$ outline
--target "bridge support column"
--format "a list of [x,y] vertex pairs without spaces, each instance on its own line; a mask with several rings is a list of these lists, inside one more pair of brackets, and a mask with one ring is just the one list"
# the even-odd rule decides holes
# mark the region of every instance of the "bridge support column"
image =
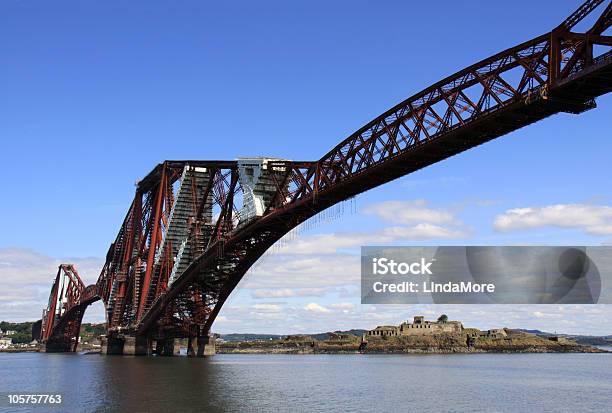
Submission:
[[193,345],[193,337],[190,336],[188,339],[187,348],[187,356],[190,357],[194,357],[195,355],[195,353]]
[[215,340],[214,336],[204,335],[206,336],[199,336],[197,339],[198,342],[197,357],[211,356],[216,353],[215,344]]
[[190,357],[196,357],[197,353],[197,349],[195,344],[196,340],[196,337],[190,337],[188,338],[187,349],[187,356]]
[[125,355],[135,355],[139,356],[144,355],[151,355],[151,342],[147,336],[127,336],[124,338],[123,353]]
[[180,344],[176,343],[175,345],[175,339],[171,338],[164,339],[160,339],[156,341],[156,354],[159,356],[171,356],[180,354]]
[[102,336],[101,339],[101,355],[122,355],[124,346],[124,340],[121,338],[110,336]]
[[62,352],[72,352],[73,350],[73,345],[68,344],[64,343],[56,343],[52,344],[46,343],[48,344],[43,345],[42,350],[43,348],[43,352],[51,353]]
[[142,354],[145,355],[149,356],[153,355],[153,341],[150,337],[143,336],[141,340],[142,341],[137,341],[137,351]]

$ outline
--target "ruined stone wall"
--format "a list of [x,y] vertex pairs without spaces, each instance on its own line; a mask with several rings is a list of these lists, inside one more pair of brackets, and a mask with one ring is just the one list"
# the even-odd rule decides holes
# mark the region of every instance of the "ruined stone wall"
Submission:
[[402,324],[400,327],[400,335],[406,336],[415,335],[427,335],[445,333],[460,333],[462,330],[462,326],[460,322],[454,321],[443,323],[436,323],[414,324]]

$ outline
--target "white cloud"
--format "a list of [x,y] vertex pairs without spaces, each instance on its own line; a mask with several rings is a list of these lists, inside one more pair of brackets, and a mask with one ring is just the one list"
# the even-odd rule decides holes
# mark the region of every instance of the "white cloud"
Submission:
[[253,298],[279,298],[298,297],[302,297],[323,296],[326,292],[326,288],[299,288],[295,289],[283,288],[277,289],[258,289],[254,290],[251,294]]
[[460,221],[450,212],[445,210],[428,208],[425,200],[416,200],[414,201],[389,201],[370,205],[364,209],[364,213],[375,215],[386,221],[397,225],[370,232],[344,232],[312,235],[288,242],[278,249],[281,253],[294,254],[332,254],[342,249],[353,248],[369,244],[384,244],[404,240],[445,239],[460,238],[468,236],[468,232]]
[[381,230],[368,233],[354,232],[323,234],[312,235],[288,242],[278,249],[280,252],[289,254],[304,254],[311,255],[332,254],[341,249],[354,248],[364,245],[385,244],[402,240],[448,239],[462,238],[470,235],[466,230],[459,228],[450,228],[429,223],[420,223],[412,226],[398,226],[388,227]]
[[446,239],[453,238],[460,238],[465,237],[469,234],[466,231],[459,229],[448,228],[428,223],[423,223],[408,227],[389,227],[380,232],[385,236],[392,240],[403,239],[435,239],[442,238]]
[[[563,315],[563,310],[559,310],[555,311],[551,311],[545,312],[539,311],[535,311],[532,313],[534,317],[539,319],[548,318],[561,318]],[[565,322],[570,320],[564,320]]]
[[318,304],[313,302],[306,305],[304,309],[310,312],[319,313],[329,313],[330,311],[329,309]]
[[441,209],[436,209],[428,208],[426,200],[415,200],[413,201],[388,201],[379,203],[366,207],[363,211],[367,214],[373,214],[388,222],[396,224],[408,225],[424,223],[437,224],[455,224],[457,220],[452,213]]
[[307,255],[334,254],[340,249],[356,247],[367,243],[374,239],[380,239],[373,234],[357,233],[332,233],[330,234],[320,234],[303,237],[289,242],[279,249],[280,252],[289,254],[305,254]]
[[[269,254],[266,258],[265,263],[252,269],[240,283],[238,288],[246,288],[254,290],[261,290],[265,293],[275,290],[282,290],[277,299],[283,295],[290,296],[315,296],[322,295],[320,289],[324,289],[358,283],[360,274],[360,260],[357,254],[311,255],[290,256],[282,254]],[[303,294],[297,294],[299,289]]]
[[[104,262],[97,258],[79,258],[55,259],[25,248],[2,248],[0,252],[0,319],[8,321],[30,321],[40,319],[43,308],[47,307],[50,291],[60,263],[74,263],[79,274],[86,285],[95,282]],[[99,321],[105,320],[99,306],[92,307],[93,312],[87,312],[85,317],[91,318],[92,316]]]
[[508,231],[549,226],[568,228],[579,228],[592,235],[608,235],[612,234],[612,207],[599,205],[575,204],[558,204],[550,206],[519,208],[509,210],[504,213],[497,216],[494,222],[494,228],[499,231]]
[[277,304],[255,304],[252,308],[258,312],[272,312],[272,313],[281,311],[281,306]]

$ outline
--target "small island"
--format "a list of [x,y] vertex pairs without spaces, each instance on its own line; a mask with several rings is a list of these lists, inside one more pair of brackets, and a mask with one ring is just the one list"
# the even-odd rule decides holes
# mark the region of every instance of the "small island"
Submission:
[[218,340],[216,346],[217,353],[267,353],[290,354],[320,354],[351,353],[382,354],[439,353],[443,354],[458,353],[542,353],[546,352],[565,353],[608,353],[608,351],[588,345],[580,344],[573,340],[562,336],[550,335],[544,337],[521,330],[502,328],[483,331],[475,328],[465,328],[461,322],[448,320],[447,315],[442,315],[435,321],[428,321],[422,316],[415,316],[412,322],[405,321],[398,326],[379,326],[372,330],[354,330],[350,332],[336,332],[324,334],[317,338],[306,335],[294,335],[276,339],[244,341],[232,341]]
[[[555,334],[537,330],[530,330],[501,328],[485,330],[464,327],[463,322],[450,320],[443,314],[434,321],[425,320],[424,316],[415,316],[411,322],[407,321],[400,324],[379,326],[371,330],[357,329],[304,335],[248,334],[215,334],[216,353],[301,354],[332,354],[351,353],[374,354],[400,354],[503,353],[611,353],[597,346],[612,350],[612,335],[600,336],[590,336]],[[38,352],[43,349],[37,339],[40,331],[33,322],[12,323],[0,321],[0,353]],[[101,340],[105,333],[105,323],[94,324],[82,323],[77,351],[87,354],[100,353]],[[180,339],[178,345],[186,350],[187,339]]]

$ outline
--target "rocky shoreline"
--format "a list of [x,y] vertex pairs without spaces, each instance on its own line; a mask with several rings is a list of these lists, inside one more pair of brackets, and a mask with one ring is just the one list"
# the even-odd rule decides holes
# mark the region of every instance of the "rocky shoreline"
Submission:
[[485,338],[471,341],[467,333],[447,334],[438,334],[426,336],[392,337],[361,337],[349,335],[336,335],[332,333],[327,340],[317,340],[307,336],[292,336],[279,340],[273,340],[218,342],[216,348],[218,354],[353,354],[357,353],[366,354],[463,354],[498,353],[610,353],[599,348],[580,344],[568,339],[548,339],[522,332],[507,330],[507,336],[502,338]]

